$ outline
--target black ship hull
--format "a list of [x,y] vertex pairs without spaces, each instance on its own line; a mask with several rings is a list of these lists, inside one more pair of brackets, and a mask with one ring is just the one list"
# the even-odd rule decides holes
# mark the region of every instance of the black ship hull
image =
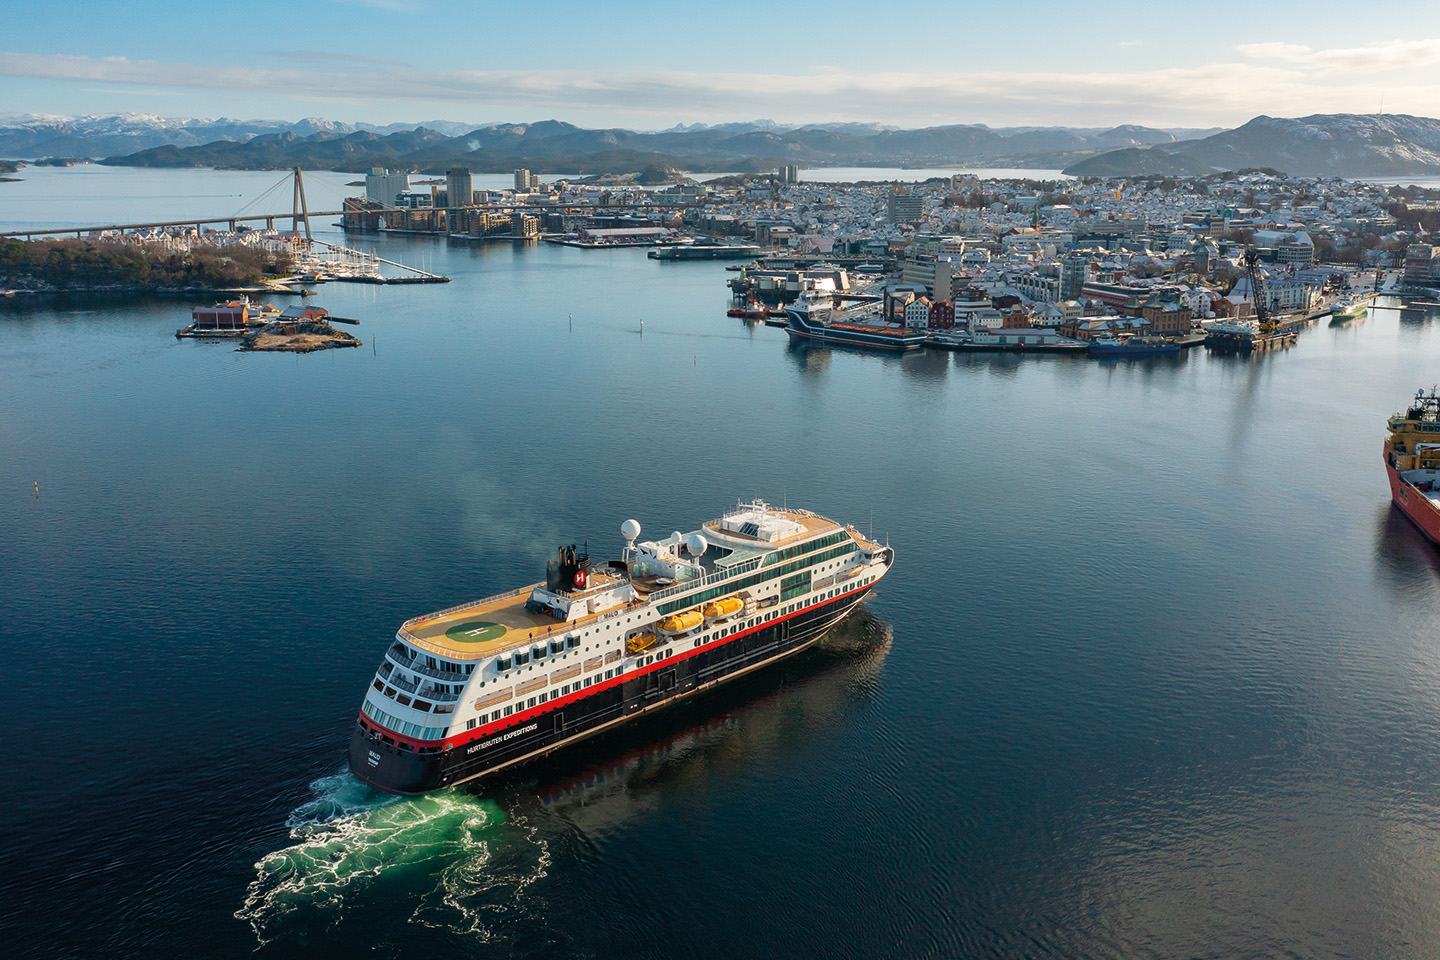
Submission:
[[386,742],[389,738],[360,717],[349,747],[349,768],[358,779],[381,791],[414,796],[480,778],[515,766],[732,679],[778,661],[809,646],[854,609],[872,587],[867,586],[714,644],[658,661],[647,668],[586,689],[575,695],[519,710],[501,724],[477,731],[474,740],[452,745],[440,752],[422,755],[399,744]]

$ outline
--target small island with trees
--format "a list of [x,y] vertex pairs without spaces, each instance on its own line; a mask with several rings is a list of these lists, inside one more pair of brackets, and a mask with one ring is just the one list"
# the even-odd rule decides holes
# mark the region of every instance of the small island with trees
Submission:
[[13,239],[0,240],[0,289],[36,293],[94,292],[149,293],[243,290],[260,288],[269,280],[292,273],[292,261],[286,253],[243,243],[210,246],[194,245],[183,251],[157,241],[121,242],[84,238],[24,241]]

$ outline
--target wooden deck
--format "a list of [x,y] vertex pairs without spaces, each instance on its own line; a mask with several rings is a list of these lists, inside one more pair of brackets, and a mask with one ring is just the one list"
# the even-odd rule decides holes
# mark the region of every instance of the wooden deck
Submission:
[[[525,604],[533,589],[545,585],[541,582],[475,604],[407,622],[401,629],[407,639],[421,649],[461,661],[483,659],[505,650],[537,642],[584,627],[610,612],[589,614],[566,621],[527,610]],[[612,588],[618,579],[606,576],[595,589]]]

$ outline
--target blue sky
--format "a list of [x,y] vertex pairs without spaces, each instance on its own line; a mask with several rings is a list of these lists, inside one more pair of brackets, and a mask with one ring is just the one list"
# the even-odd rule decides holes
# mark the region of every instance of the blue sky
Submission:
[[438,119],[479,122],[560,119],[586,126],[665,127],[678,122],[721,122],[765,117],[789,123],[853,120],[918,126],[948,123],[1197,126],[1233,126],[1261,113],[1278,116],[1379,110],[1440,117],[1440,28],[1433,3],[1037,2],[772,2],[668,3],[490,2],[486,0],[254,0],[235,3],[4,0],[0,7],[0,113],[96,114],[134,112],[187,116],[387,122]]

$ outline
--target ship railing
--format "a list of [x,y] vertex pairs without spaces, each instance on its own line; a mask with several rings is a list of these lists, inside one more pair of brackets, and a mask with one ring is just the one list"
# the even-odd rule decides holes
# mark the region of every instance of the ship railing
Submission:
[[407,680],[392,673],[386,680],[387,683],[397,689],[413,694],[417,692],[419,686],[419,682]]
[[462,604],[409,619],[402,624],[399,632],[404,635],[406,639],[415,639],[408,631],[409,627],[464,610],[500,601],[532,591],[539,584],[532,584],[517,589]]
[[467,678],[466,674],[453,670],[449,671],[433,668],[421,662],[421,658],[417,657],[408,660],[400,656],[392,650],[387,652],[387,657],[395,664],[403,668],[436,680],[464,683]]
[[426,685],[413,681],[406,680],[393,673],[384,682],[397,689],[421,698],[433,701],[446,702],[454,702],[459,700],[461,693],[441,690],[431,685]]
[[650,594],[648,598],[652,602],[700,587],[715,584],[741,574],[752,572],[758,568],[764,555],[723,570],[712,573],[700,578],[690,579]]
[[558,588],[548,591],[564,599],[571,601],[582,599],[595,590],[602,589],[611,589],[627,586],[630,582],[628,574],[611,568],[599,571],[612,582],[591,587],[587,577],[587,587],[579,591],[562,588]]

